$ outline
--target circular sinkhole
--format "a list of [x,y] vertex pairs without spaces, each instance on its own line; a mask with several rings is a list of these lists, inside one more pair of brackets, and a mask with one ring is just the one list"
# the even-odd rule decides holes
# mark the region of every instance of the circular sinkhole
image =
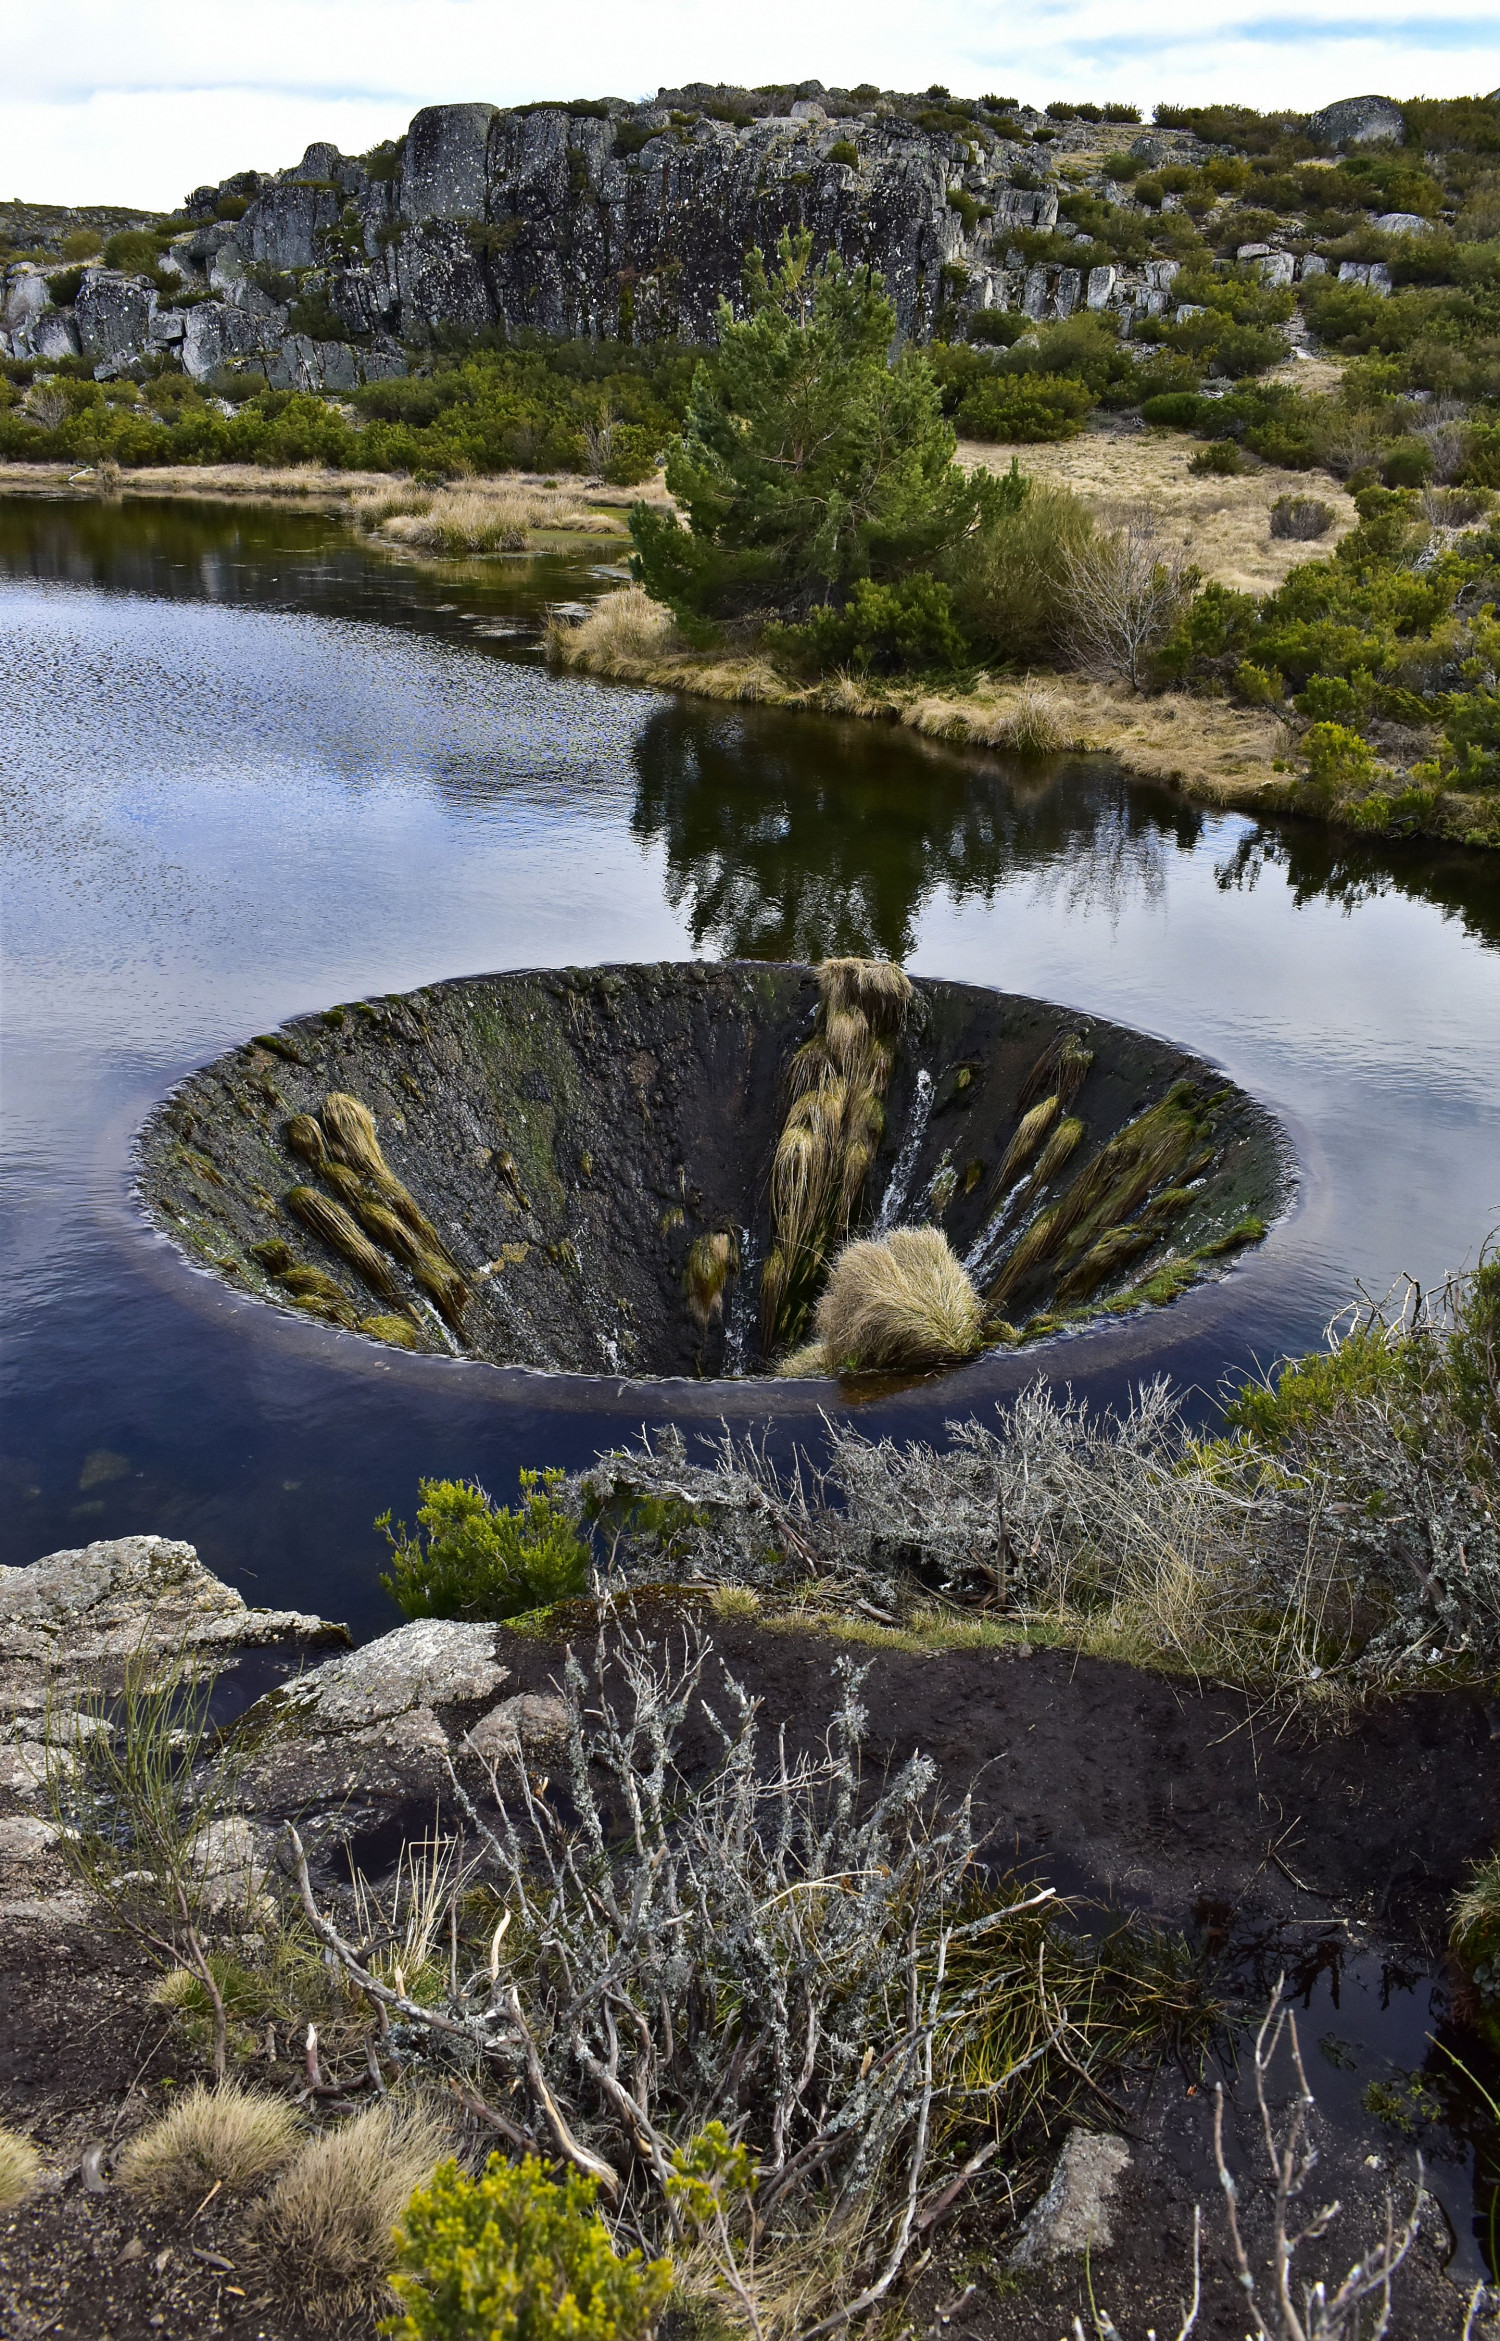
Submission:
[[886,962],[843,959],[812,967],[750,962],[559,969],[467,977],[333,1007],[258,1037],[187,1078],[150,1117],[141,1136],[141,1193],[158,1227],[238,1289],[403,1348],[573,1374],[727,1376],[934,1366],[1106,1312],[1164,1303],[1259,1238],[1288,1197],[1290,1154],[1271,1115],[1211,1067],[1168,1043],[1030,998],[904,974]]

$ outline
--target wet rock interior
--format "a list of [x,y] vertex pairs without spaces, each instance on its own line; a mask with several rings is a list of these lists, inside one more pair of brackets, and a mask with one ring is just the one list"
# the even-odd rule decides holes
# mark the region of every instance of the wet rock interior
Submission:
[[1162,1303],[1260,1236],[1285,1199],[1289,1158],[1272,1118],[1210,1067],[1166,1043],[1026,998],[846,960],[823,968],[742,962],[553,970],[472,977],[329,1008],[250,1041],[187,1079],[154,1113],[141,1136],[141,1194],[154,1221],[193,1258],[241,1290],[406,1349],[568,1372],[657,1376],[773,1373],[806,1331],[828,1261],[845,1235],[939,1227],[982,1296],[986,1341],[1025,1339],[1092,1312]]

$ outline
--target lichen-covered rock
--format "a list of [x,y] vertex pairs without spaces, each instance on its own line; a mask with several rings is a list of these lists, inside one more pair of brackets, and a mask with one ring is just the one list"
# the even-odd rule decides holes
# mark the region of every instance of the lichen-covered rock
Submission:
[[1112,2210],[1121,2180],[1132,2159],[1125,2139],[1106,2133],[1089,2133],[1075,2127],[1068,2135],[1048,2187],[1028,2216],[1008,2260],[1012,2268],[1033,2265],[1084,2252],[1099,2253],[1113,2243]]
[[202,380],[234,359],[260,358],[265,337],[257,320],[243,310],[224,302],[210,301],[197,304],[185,312],[181,354],[184,371],[194,380]]
[[451,1739],[436,1709],[464,1709],[491,1698],[510,1673],[494,1656],[500,1630],[490,1625],[433,1619],[414,1621],[269,1693],[243,1718],[244,1769],[237,1770],[236,1795],[257,1812],[281,1814],[339,1807],[348,1800],[399,1800],[441,1792]]
[[73,304],[83,355],[97,359],[138,352],[148,345],[150,321],[157,304],[157,295],[144,279],[104,268],[86,268]]
[[488,1766],[543,1754],[560,1752],[565,1744],[568,1726],[568,1710],[564,1701],[555,1695],[519,1694],[503,1701],[484,1715],[466,1734],[464,1744]]
[[324,1644],[348,1640],[346,1629],[309,1614],[249,1607],[241,1594],[201,1566],[193,1545],[139,1534],[54,1553],[26,1566],[0,1568],[0,1667],[36,1666],[69,1674],[143,1651],[197,1653],[285,1643]]
[[507,1677],[508,1669],[496,1661],[497,1627],[443,1619],[421,1619],[408,1624],[323,1665],[274,1696],[283,1715],[297,1714],[300,1728],[323,1734],[362,1729],[424,1706],[486,1699]]
[[1337,145],[1359,144],[1388,139],[1399,142],[1405,137],[1405,117],[1399,106],[1388,97],[1368,94],[1329,103],[1311,116],[1309,126],[1314,136],[1326,144]]
[[406,215],[417,225],[432,219],[452,221],[479,220],[486,218],[490,129],[500,110],[492,104],[469,103],[428,107],[414,115],[406,135],[403,177]]

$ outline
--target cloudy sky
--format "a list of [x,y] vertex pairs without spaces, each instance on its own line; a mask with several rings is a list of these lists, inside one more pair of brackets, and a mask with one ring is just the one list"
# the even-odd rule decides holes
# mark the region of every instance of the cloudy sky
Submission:
[[1152,104],[1222,99],[1308,108],[1339,95],[1484,93],[1500,83],[1496,0],[1307,0],[1296,9],[1248,0],[844,0],[758,0],[754,7],[709,9],[699,0],[578,0],[539,8],[481,0],[8,0],[0,14],[0,194],[35,200],[174,206],[189,187],[249,165],[273,169],[295,162],[314,137],[356,152],[400,131],[419,105],[462,98],[506,102],[610,94],[635,99],[690,78],[758,83],[806,79],[916,89],[938,80],[965,95],[993,91],[1039,104],[1060,96]]

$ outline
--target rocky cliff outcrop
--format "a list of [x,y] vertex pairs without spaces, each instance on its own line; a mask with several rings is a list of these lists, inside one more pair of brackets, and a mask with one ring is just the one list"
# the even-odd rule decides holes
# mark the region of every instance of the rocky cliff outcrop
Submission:
[[[1058,163],[1083,127],[1060,131],[1020,108],[997,129],[993,112],[805,85],[797,98],[701,88],[661,93],[658,102],[503,108],[476,102],[423,108],[399,143],[356,160],[318,143],[282,174],[241,173],[189,196],[180,230],[151,280],[87,266],[70,305],[54,304],[40,266],[13,267],[4,281],[0,344],[13,357],[84,354],[102,376],[165,350],[199,381],[226,367],[262,370],[273,387],[346,388],[406,368],[408,353],[446,335],[502,327],[562,336],[712,339],[720,300],[739,301],[745,250],[774,248],[783,230],[811,229],[815,248],[882,272],[904,335],[923,340],[976,307],[1022,308],[1039,319],[1087,305],[1160,314],[1170,303],[1171,261],[1134,272],[1025,266],[1005,231],[1058,227]],[[1144,133],[1153,150],[1195,147],[1190,133]]]

